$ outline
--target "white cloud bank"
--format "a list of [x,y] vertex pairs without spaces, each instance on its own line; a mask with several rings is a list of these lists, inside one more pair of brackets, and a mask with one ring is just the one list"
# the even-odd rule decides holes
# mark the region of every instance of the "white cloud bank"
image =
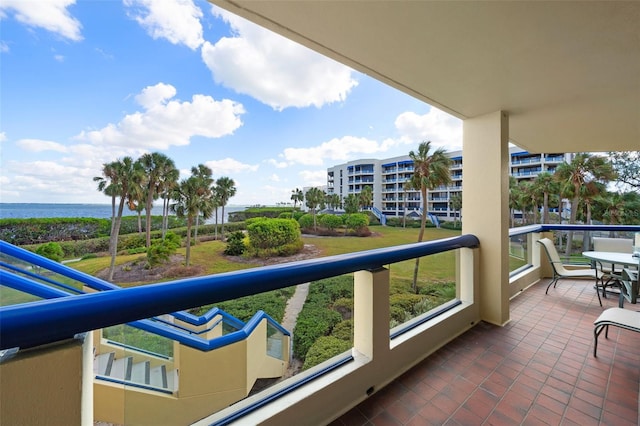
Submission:
[[215,43],[205,42],[202,46],[202,57],[204,62],[211,71],[215,81],[240,93],[246,94],[277,110],[293,107],[321,106],[335,102],[343,101],[357,82],[352,76],[353,71],[347,67],[267,30],[218,8],[212,7],[213,14],[222,18],[230,25],[235,33],[234,37],[223,37]]
[[419,115],[413,112],[405,112],[399,115],[395,121],[395,125],[401,135],[401,140],[405,143],[410,142],[412,143],[430,140],[436,146],[442,146],[449,150],[457,150],[462,149],[462,121],[442,111],[432,107],[429,112],[423,115]]
[[386,141],[381,143],[365,138],[350,136],[346,136],[339,138],[335,138],[323,143],[318,146],[306,148],[286,148],[283,154],[286,160],[292,162],[307,165],[322,165],[325,160],[332,160],[345,161],[351,158],[356,154],[361,155],[371,155],[386,151],[391,141]]
[[82,40],[81,30],[82,26],[79,21],[70,14],[67,8],[75,4],[76,0],[50,0],[37,2],[33,2],[22,0],[2,0],[0,3],[0,20],[6,18],[9,13],[13,12],[13,15],[16,20],[30,27],[41,28],[73,41],[78,41]]
[[204,164],[211,168],[214,176],[231,175],[237,173],[250,172],[254,172],[258,170],[259,166],[242,163],[234,159],[230,158],[224,158],[226,159],[218,160],[208,161]]
[[147,87],[134,98],[145,110],[127,115],[117,124],[110,124],[99,130],[81,132],[75,139],[97,145],[112,145],[130,148],[134,147],[152,150],[167,149],[171,146],[181,146],[188,145],[191,137],[198,136],[216,138],[231,134],[243,124],[239,116],[245,112],[242,104],[226,99],[218,101],[209,96],[199,94],[193,95],[191,101],[182,101],[174,99],[177,92],[173,86],[162,83]]
[[153,39],[165,39],[175,45],[184,45],[193,50],[197,49],[204,42],[203,35],[203,30],[200,20],[203,15],[202,11],[190,0],[124,0],[124,5],[127,9],[128,15],[142,26]]

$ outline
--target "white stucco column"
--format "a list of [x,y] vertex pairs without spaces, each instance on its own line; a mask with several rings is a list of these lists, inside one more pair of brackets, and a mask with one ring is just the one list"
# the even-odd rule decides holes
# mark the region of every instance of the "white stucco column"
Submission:
[[508,140],[508,116],[506,112],[500,111],[465,120],[463,126],[463,233],[475,234],[480,241],[479,275],[480,279],[479,292],[475,297],[475,303],[479,303],[481,319],[494,324],[503,325],[509,321],[508,227],[509,223],[508,198],[509,161]]

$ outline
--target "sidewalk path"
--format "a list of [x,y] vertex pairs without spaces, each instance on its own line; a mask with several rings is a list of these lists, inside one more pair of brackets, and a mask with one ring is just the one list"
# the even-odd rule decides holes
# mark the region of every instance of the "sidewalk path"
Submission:
[[[298,316],[305,303],[309,290],[310,283],[297,285],[294,295],[288,300],[283,320],[281,325],[291,333],[291,343],[293,343],[293,334]],[[282,379],[285,379],[298,373],[302,367],[302,362],[292,357],[289,367]]]
[[288,300],[283,319],[281,325],[292,334],[294,330],[298,316],[306,300],[309,290],[309,283],[297,285],[294,295]]

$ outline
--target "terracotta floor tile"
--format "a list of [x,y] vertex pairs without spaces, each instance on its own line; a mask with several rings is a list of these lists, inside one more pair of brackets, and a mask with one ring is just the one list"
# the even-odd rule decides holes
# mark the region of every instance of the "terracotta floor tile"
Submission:
[[592,285],[564,280],[545,297],[545,282],[536,285],[511,301],[511,320],[504,328],[482,322],[430,356],[398,379],[332,423],[331,426],[404,425],[416,426],[433,425],[558,425],[638,425],[638,389],[640,385],[640,354],[637,334],[611,327],[608,340],[600,336],[597,359],[593,357],[593,322],[604,309],[617,306],[617,299],[610,297],[603,300],[604,307],[600,308]]

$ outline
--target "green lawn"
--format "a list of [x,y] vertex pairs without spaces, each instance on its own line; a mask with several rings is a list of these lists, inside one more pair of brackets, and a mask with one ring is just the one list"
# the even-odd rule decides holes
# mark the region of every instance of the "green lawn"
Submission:
[[[416,242],[419,230],[387,227],[370,227],[374,235],[369,237],[317,237],[303,236],[304,243],[316,246],[320,251],[320,256],[328,256],[411,243]],[[232,262],[223,255],[225,244],[219,241],[202,242],[191,248],[191,264],[204,266],[204,274],[214,274],[250,268],[259,266],[259,264]],[[454,252],[448,252],[424,258],[420,264],[420,278],[442,280],[450,276],[454,266]],[[71,263],[68,265],[89,274],[94,275],[109,266],[110,257],[99,257]],[[424,241],[446,238],[461,235],[459,231],[431,228],[426,228]],[[414,260],[391,265],[392,276],[411,278],[413,271]],[[116,263],[118,265],[140,258],[143,254],[117,256]],[[181,248],[178,252],[185,255],[185,249]]]

